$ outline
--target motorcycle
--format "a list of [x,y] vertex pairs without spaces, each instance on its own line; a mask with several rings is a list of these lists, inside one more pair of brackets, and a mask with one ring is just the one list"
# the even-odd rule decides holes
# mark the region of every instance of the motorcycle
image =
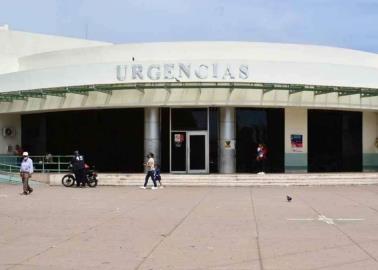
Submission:
[[[96,187],[98,183],[97,176],[98,176],[94,166],[89,167],[86,163],[85,166],[86,184],[90,187]],[[62,184],[66,187],[72,187],[75,183],[76,181],[75,176],[72,171],[72,167],[70,167],[72,173],[64,175],[62,178]]]

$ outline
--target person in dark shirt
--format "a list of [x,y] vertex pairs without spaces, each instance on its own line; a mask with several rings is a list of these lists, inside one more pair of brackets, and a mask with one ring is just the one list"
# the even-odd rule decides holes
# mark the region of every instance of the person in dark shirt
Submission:
[[72,159],[71,163],[73,171],[73,172],[75,175],[76,183],[77,187],[81,187],[80,186],[84,187],[86,183],[85,170],[85,164],[84,157],[78,153],[80,152],[76,150],[75,152],[74,150],[74,156]]
[[163,186],[161,180],[160,169],[160,165],[156,164],[155,165],[154,175],[155,181],[159,183],[159,187],[162,188],[163,188]]

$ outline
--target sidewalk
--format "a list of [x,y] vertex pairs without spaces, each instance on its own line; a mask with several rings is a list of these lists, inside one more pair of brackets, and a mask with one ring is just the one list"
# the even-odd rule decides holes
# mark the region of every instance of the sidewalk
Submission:
[[[328,269],[378,269],[378,186],[280,187],[171,187],[157,190],[143,190],[136,187],[121,187],[73,188],[55,187],[39,184],[30,196],[20,196],[21,185],[0,185],[0,269],[170,269]],[[290,203],[286,201],[286,194],[294,198]]]

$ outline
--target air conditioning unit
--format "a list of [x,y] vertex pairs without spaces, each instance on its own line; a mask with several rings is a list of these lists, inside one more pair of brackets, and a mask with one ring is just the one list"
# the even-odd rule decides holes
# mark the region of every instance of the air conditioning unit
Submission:
[[15,133],[15,129],[10,127],[6,127],[2,129],[2,133],[3,137],[14,137],[16,132]]

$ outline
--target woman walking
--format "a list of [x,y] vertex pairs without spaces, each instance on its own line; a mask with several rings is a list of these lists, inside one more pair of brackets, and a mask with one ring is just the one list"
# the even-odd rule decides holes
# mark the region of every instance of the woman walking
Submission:
[[148,160],[146,164],[145,162],[145,166],[147,169],[147,173],[145,177],[145,182],[143,187],[140,188],[145,189],[147,188],[148,181],[151,176],[154,186],[152,188],[153,190],[157,189],[157,186],[154,174],[155,164],[154,157],[153,159],[154,155],[153,153],[149,153],[147,156]]

